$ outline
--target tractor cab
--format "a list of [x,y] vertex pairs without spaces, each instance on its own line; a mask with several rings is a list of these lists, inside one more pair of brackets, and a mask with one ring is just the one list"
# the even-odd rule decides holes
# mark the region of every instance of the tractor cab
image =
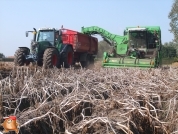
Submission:
[[[43,53],[47,47],[52,47],[56,46],[56,42],[57,38],[61,37],[61,32],[58,32],[61,30],[57,30],[54,28],[41,28],[37,31],[34,27],[34,31],[26,31],[26,37],[28,37],[28,33],[30,32],[33,33],[33,39],[31,43],[31,53],[38,53],[39,50],[41,54],[42,53]],[[56,36],[57,35],[59,36]]]
[[37,31],[34,27],[34,31],[26,31],[26,37],[28,37],[28,33],[30,32],[34,34],[32,42],[48,42],[52,45],[55,45],[56,35],[57,33],[58,35],[62,33],[58,31],[60,30],[56,30],[55,28],[41,28]]
[[128,28],[124,31],[124,35],[127,35],[128,37],[128,43],[129,55],[132,56],[140,58],[153,58],[155,57],[155,53],[157,49],[160,44],[159,34],[159,30],[146,28],[147,27],[134,27],[132,28]]
[[145,50],[146,46],[146,29],[144,28],[140,29],[136,29],[132,28],[134,29],[128,29],[129,42],[129,46],[131,46],[138,49],[143,49],[144,48]]
[[55,30],[50,30],[46,29],[48,30],[44,29],[46,30],[39,30],[37,34],[36,41],[38,42],[47,41],[52,45],[54,45],[55,41]]

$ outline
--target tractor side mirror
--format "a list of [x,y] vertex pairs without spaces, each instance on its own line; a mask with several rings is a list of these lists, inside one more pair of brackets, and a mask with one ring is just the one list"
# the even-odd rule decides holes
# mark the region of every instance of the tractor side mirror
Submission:
[[26,30],[26,37],[28,37],[28,32]]

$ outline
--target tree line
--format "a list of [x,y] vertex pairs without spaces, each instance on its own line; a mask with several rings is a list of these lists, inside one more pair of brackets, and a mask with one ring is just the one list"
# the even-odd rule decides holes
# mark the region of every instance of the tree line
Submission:
[[[178,55],[177,56],[178,52],[177,54],[178,50],[178,46],[177,48],[178,45],[176,43],[170,42],[168,43],[164,43],[164,45],[162,47],[162,57],[165,58],[170,58],[177,57]],[[104,52],[107,51],[107,52],[113,48],[105,41],[100,41],[98,45],[98,52],[97,56],[98,58],[102,58]],[[0,58],[5,58],[5,55],[2,53],[0,53]]]
[[[167,42],[163,44],[161,50],[163,59],[164,58],[173,58],[178,56],[178,46],[177,48],[178,44],[171,42],[167,43]],[[98,45],[98,52],[97,56],[98,58],[102,58],[103,54],[103,52],[109,52],[112,48],[108,43],[104,41],[100,41]]]
[[0,53],[0,58],[5,58],[5,55],[2,53]]
[[164,43],[164,45],[162,45],[162,49],[161,50],[163,59],[164,58],[173,58],[178,56],[177,53],[176,46],[172,46],[172,44],[171,46],[172,42],[168,43]]

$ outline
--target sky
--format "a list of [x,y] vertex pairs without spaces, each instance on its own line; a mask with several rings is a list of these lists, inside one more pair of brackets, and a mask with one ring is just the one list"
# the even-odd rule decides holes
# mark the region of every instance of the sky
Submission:
[[[32,35],[28,37],[25,36],[25,31],[29,30],[33,30],[33,27],[38,28],[45,27],[49,27],[60,28],[62,24],[64,28],[75,30],[80,32],[82,26],[86,27],[91,26],[98,26],[114,34],[123,35],[123,30],[128,26],[160,26],[162,33],[162,43],[172,41],[173,37],[173,34],[169,32],[170,26],[169,27],[170,19],[168,19],[168,15],[171,9],[172,3],[173,5],[173,0],[0,0],[0,53],[2,53],[6,56],[13,56],[16,50],[21,46],[30,47],[30,43],[32,38]],[[98,36],[97,37],[100,41],[102,37]]]

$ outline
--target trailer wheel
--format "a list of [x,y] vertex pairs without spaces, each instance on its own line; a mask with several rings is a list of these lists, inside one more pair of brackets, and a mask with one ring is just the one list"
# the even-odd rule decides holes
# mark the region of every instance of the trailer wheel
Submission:
[[94,65],[94,57],[91,56],[90,59],[90,64],[93,65]]
[[25,60],[25,56],[29,54],[29,52],[27,48],[20,48],[15,52],[15,53],[14,57],[15,56],[14,60],[14,64],[17,66],[21,66],[26,65],[27,66],[31,63]]
[[65,68],[70,68],[68,67],[72,66],[74,57],[74,54],[72,49],[69,45],[68,47],[67,45],[66,52],[63,53],[63,57],[64,65]]
[[82,67],[83,67],[87,68],[90,64],[94,64],[94,58],[92,61],[92,57],[89,55],[87,55],[86,61],[81,61],[81,63]]
[[43,57],[43,66],[44,68],[48,68],[59,67],[59,55],[58,51],[54,48],[49,48],[45,50]]

